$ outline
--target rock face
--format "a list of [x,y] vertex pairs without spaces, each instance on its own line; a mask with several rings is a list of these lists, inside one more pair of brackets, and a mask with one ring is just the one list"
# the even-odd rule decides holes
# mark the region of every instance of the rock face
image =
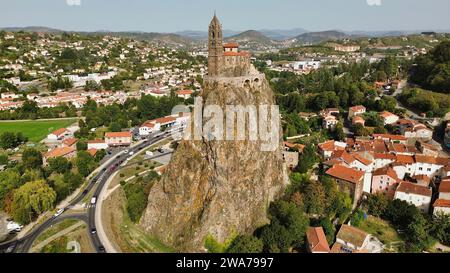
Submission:
[[[272,127],[274,148],[267,152],[262,146],[268,142],[261,141],[261,131],[258,138],[250,138],[250,127],[253,133],[260,130],[247,125],[246,136],[241,141],[221,140],[210,140],[210,134],[191,140],[183,140],[180,144],[161,180],[151,189],[148,206],[141,220],[142,227],[150,234],[157,237],[161,241],[181,252],[201,252],[205,250],[204,246],[205,238],[209,236],[222,243],[237,233],[241,234],[253,232],[256,228],[267,223],[267,209],[270,202],[283,192],[287,180],[286,169],[283,163],[281,131]],[[209,76],[205,78],[204,90],[201,95],[203,100],[203,109],[195,109],[196,113],[202,112],[207,106],[216,106],[225,116],[220,119],[226,129],[226,106],[254,106],[258,112],[260,105],[275,105],[274,96],[263,74],[259,73],[251,64],[249,53],[239,52],[236,45],[226,45],[226,51],[222,41],[222,29],[218,18],[214,16],[209,28],[209,47],[208,70]],[[200,120],[190,127],[200,128],[208,123],[209,119]],[[228,130],[233,133],[237,134],[237,130]]]
[[[281,134],[277,150],[272,152],[261,152],[261,141],[198,141],[182,141],[160,182],[153,187],[149,196],[149,203],[141,222],[142,227],[151,234],[157,237],[164,243],[184,252],[203,252],[205,237],[209,235],[222,243],[236,233],[251,233],[258,227],[267,223],[267,210],[269,203],[283,191],[287,179],[282,157],[282,142]],[[204,105],[220,105],[223,110],[226,105],[274,105],[273,93],[263,75],[259,74],[262,78],[257,85],[251,86],[242,79],[242,87],[238,78],[207,80],[203,95]]]

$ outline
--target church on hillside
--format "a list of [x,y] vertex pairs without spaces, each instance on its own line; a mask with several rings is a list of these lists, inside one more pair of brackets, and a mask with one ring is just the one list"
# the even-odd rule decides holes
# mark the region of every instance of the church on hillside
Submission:
[[251,56],[249,52],[240,52],[238,43],[223,43],[222,25],[215,14],[209,26],[208,53],[209,51],[208,64],[208,74],[209,78],[232,77],[242,77],[258,73],[251,64]]

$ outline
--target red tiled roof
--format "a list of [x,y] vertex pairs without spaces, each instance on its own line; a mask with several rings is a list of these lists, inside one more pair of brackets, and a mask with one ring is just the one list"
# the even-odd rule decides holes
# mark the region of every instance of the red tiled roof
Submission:
[[384,153],[375,153],[374,156],[375,159],[379,159],[394,160],[396,159],[396,156],[392,154]]
[[386,175],[396,180],[398,180],[398,177],[396,172],[390,167],[383,167],[385,168],[381,168],[374,171],[373,176],[379,176]]
[[68,138],[64,140],[63,143],[64,145],[71,146],[75,144],[78,140],[77,138]]
[[427,187],[422,186],[415,184],[407,182],[401,182],[396,190],[402,192],[409,194],[410,193],[424,196],[431,197],[432,193],[431,189]]
[[240,46],[236,43],[232,42],[228,43],[226,43],[222,46],[225,48],[237,48]]
[[161,123],[165,123],[172,122],[176,121],[176,118],[172,117],[168,116],[170,117],[165,117],[156,119],[151,122]]
[[87,151],[91,156],[95,156],[97,152],[97,149],[93,148],[89,149]]
[[405,141],[408,139],[405,137],[400,135],[384,134],[372,134],[373,138],[377,139],[378,138],[384,139],[388,139],[396,141]]
[[401,155],[396,155],[396,162],[403,164],[414,164],[415,162],[414,158],[413,156]]
[[322,227],[309,227],[307,231],[307,240],[310,248],[312,252],[330,252],[330,248],[327,241],[324,231]]
[[72,147],[63,147],[61,148],[56,148],[46,153],[44,157],[47,158],[54,158],[63,156],[67,155],[76,151],[76,149]]
[[450,208],[450,200],[439,199],[437,200],[436,200],[433,206],[434,208],[439,207]]
[[69,131],[65,128],[61,128],[61,129],[56,130],[51,133],[52,134],[58,136],[62,135],[63,134],[67,131]]
[[287,147],[292,149],[296,148],[300,151],[298,152],[302,152],[304,150],[305,146],[306,145],[299,144],[295,144],[288,142],[284,142],[284,145]]
[[355,184],[360,183],[364,175],[364,172],[345,167],[346,166],[337,165],[335,165],[327,171],[326,174],[336,178],[350,182]]
[[250,56],[250,53],[246,52],[224,52],[223,56],[246,56],[244,57]]
[[366,109],[364,106],[360,105],[356,106],[350,107],[350,110],[354,112],[365,111]]
[[442,193],[450,193],[450,180],[445,180],[447,181],[441,181],[439,188],[439,192]]
[[128,137],[132,137],[132,136],[131,132],[109,132],[105,133],[105,138],[117,138]]
[[176,92],[178,93],[176,94],[181,95],[190,95],[194,93],[192,90],[181,90]]
[[415,156],[416,162],[423,163],[441,165],[447,165],[450,160],[449,158],[436,158],[429,156],[419,155],[417,155]]
[[94,140],[90,140],[86,142],[89,144],[98,144],[105,143],[105,141],[101,139],[96,139]]
[[362,163],[367,166],[371,164],[372,162],[372,161],[365,158],[357,154],[353,154],[353,156],[354,158]]
[[390,112],[386,111],[385,111],[381,113],[380,112],[380,116],[384,118],[386,118],[393,117],[393,116],[397,117],[396,115]]

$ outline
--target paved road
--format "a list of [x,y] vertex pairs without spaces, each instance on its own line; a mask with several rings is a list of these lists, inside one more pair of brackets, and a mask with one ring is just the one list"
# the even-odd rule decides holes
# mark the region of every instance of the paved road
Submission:
[[[40,234],[53,225],[65,219],[72,218],[83,220],[87,223],[89,228],[91,241],[96,251],[100,253],[105,252],[103,245],[96,232],[96,225],[95,221],[96,211],[96,207],[93,203],[88,209],[87,213],[82,214],[70,215],[63,214],[57,218],[53,217],[47,220],[29,233],[21,239],[15,240],[0,244],[0,253],[5,251],[10,252],[28,253],[30,250],[33,242]],[[126,159],[128,155],[121,151],[114,159],[104,163],[103,167],[98,174],[94,176],[83,192],[70,202],[68,206],[64,208],[66,211],[78,204],[86,198],[92,193],[92,197],[98,197],[110,176],[115,172]],[[146,139],[139,142],[134,146],[128,149],[128,151],[136,153],[164,139],[169,139],[172,133],[168,131],[164,133],[152,134]]]

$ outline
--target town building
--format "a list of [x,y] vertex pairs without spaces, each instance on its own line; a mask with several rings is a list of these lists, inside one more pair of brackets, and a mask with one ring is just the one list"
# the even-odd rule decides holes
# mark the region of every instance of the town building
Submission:
[[53,141],[63,140],[65,137],[69,137],[71,134],[71,133],[68,129],[64,128],[62,128],[57,130],[56,130],[49,134],[47,137],[48,140]]
[[325,235],[324,231],[322,227],[309,227],[306,234],[307,240],[307,249],[309,253],[328,253],[331,251]]
[[91,140],[87,141],[87,147],[89,151],[89,149],[104,150],[108,149],[109,145],[107,144],[105,140],[99,139],[94,139],[96,140]]
[[336,237],[336,241],[331,250],[331,253],[368,253],[367,247],[370,239],[370,235],[359,229],[349,225],[341,225],[341,227]]
[[109,132],[105,133],[105,142],[107,143],[109,147],[122,146],[130,146],[132,143],[132,133],[130,132]]
[[397,176],[396,172],[390,167],[385,167],[374,171],[372,178],[372,188],[371,193],[376,194],[380,193],[385,195],[392,199],[394,198],[396,188],[401,180]]
[[397,188],[394,198],[408,202],[410,204],[414,205],[419,208],[422,212],[427,213],[429,212],[432,195],[432,192],[430,188],[407,182],[401,182]]
[[353,201],[352,207],[355,209],[362,196],[363,192],[364,181],[363,181],[365,173],[362,171],[355,170],[341,165],[335,165],[327,171],[326,174],[335,179],[337,183],[339,190],[342,192],[348,193],[351,197]]
[[348,116],[349,120],[352,120],[354,116],[362,115],[362,114],[366,113],[366,107],[360,105],[358,106],[354,106],[349,108],[349,112]]
[[58,147],[60,148],[56,148],[46,153],[43,157],[43,161],[44,165],[47,165],[48,164],[48,160],[53,158],[62,157],[69,159],[74,158],[72,157],[76,156],[76,149],[72,147]]
[[298,166],[299,158],[299,153],[297,152],[283,151],[282,154],[284,160],[288,168],[293,169],[294,169]]
[[391,125],[396,123],[399,119],[400,118],[396,115],[387,111],[383,111],[385,112],[380,113],[380,116],[384,122],[384,125]]

